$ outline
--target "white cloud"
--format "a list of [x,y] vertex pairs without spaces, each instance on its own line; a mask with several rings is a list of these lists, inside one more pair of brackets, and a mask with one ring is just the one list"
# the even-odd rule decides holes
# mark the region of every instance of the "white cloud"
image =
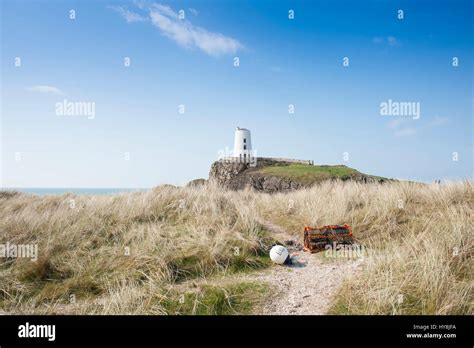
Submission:
[[233,54],[238,50],[244,46],[238,41],[219,33],[207,31],[206,29],[192,25],[189,21],[179,19],[177,14],[170,7],[156,4],[149,9],[152,23],[156,27],[167,37],[171,39],[181,46],[188,48],[197,47],[209,55],[216,56],[227,54]]
[[172,10],[171,7],[157,3],[154,3],[147,9],[151,12],[156,11],[158,11],[165,15],[165,16],[173,18],[178,20],[179,18],[178,13]]
[[112,9],[118,13],[129,23],[136,22],[145,21],[148,19],[137,13],[129,11],[129,10],[121,6],[110,6],[108,7]]
[[387,42],[390,46],[394,46],[398,45],[398,41],[395,37],[391,36],[390,36],[388,37],[387,38]]
[[196,16],[199,14],[199,11],[193,8],[190,8],[188,9],[190,13]]
[[417,133],[415,128],[404,128],[396,131],[394,132],[395,136],[399,137],[403,137],[415,135]]
[[402,124],[402,120],[398,118],[394,119],[393,119],[388,123],[388,127],[392,129],[396,129],[397,128]]
[[36,86],[32,86],[25,88],[29,91],[44,93],[59,95],[64,95],[64,93],[59,89],[55,87],[51,86],[42,85],[38,85]]
[[400,45],[400,43],[398,39],[396,37],[392,36],[387,36],[389,37],[374,37],[372,40],[373,43],[378,44],[386,44],[390,46],[396,46]]
[[198,26],[193,25],[189,20],[179,18],[178,13],[168,6],[157,3],[152,4],[136,3],[140,9],[148,12],[149,18],[129,11],[121,7],[113,8],[118,12],[129,22],[141,20],[150,20],[153,25],[160,30],[163,35],[174,41],[179,45],[186,48],[197,48],[212,56],[217,56],[236,53],[238,50],[243,48],[243,45],[237,40],[217,32],[212,32]]
[[445,117],[443,117],[435,116],[433,120],[429,123],[429,125],[434,127],[443,125],[447,123],[448,123],[449,119]]
[[397,137],[403,137],[415,135],[417,133],[416,129],[407,125],[408,120],[407,120],[400,118],[395,118],[391,120],[390,120],[388,124],[388,127],[392,130],[394,135]]

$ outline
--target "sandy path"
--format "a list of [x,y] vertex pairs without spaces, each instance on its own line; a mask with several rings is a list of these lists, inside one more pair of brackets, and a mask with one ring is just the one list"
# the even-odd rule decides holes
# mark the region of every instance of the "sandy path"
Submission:
[[258,314],[272,314],[279,315],[294,314],[298,315],[322,314],[326,313],[337,290],[345,278],[355,273],[362,265],[363,259],[329,259],[324,257],[324,253],[312,254],[302,251],[302,245],[297,241],[282,228],[267,221],[261,221],[262,225],[274,234],[275,238],[285,243],[290,252],[293,261],[293,265],[275,265],[259,273],[248,274],[248,279],[254,281],[263,281],[271,284],[276,293],[260,309]]

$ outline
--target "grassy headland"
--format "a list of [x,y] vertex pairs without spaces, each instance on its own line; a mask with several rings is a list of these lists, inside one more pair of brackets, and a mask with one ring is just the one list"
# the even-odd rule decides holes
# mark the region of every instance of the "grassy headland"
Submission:
[[334,180],[341,180],[343,181],[351,179],[365,177],[371,178],[384,179],[379,177],[365,175],[354,169],[343,165],[336,165],[332,166],[328,165],[313,165],[290,163],[292,164],[266,166],[258,169],[255,173],[256,173],[268,176],[273,176],[287,178],[308,185],[325,181],[329,179]]

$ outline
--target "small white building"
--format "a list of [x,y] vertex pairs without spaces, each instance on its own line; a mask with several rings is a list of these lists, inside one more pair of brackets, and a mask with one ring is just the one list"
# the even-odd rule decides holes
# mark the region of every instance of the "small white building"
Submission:
[[237,127],[235,133],[233,155],[234,158],[238,158],[240,162],[244,162],[245,163],[250,162],[252,157],[251,133],[248,129]]

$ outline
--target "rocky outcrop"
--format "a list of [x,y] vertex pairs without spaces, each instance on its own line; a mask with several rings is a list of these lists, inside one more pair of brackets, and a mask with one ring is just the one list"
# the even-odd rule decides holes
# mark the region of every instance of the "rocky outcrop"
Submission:
[[[278,159],[266,158],[258,158],[255,165],[253,165],[225,160],[216,161],[212,164],[209,175],[209,181],[213,181],[224,187],[234,190],[239,190],[247,188],[269,193],[280,192],[286,192],[312,186],[318,182],[303,182],[291,177],[266,175],[259,171],[262,167],[271,166],[282,166],[289,165],[294,162],[286,162]],[[363,174],[354,170],[354,174],[349,176],[336,178],[328,178],[323,180],[349,180],[366,183],[375,182],[384,182],[386,179]]]
[[199,179],[190,180],[192,181],[188,182],[186,186],[189,187],[196,187],[204,185],[207,183],[207,180],[202,178],[197,178]]
[[230,189],[237,190],[248,188],[266,192],[279,192],[290,191],[305,187],[302,183],[297,182],[289,178],[285,178],[273,176],[264,176],[257,172],[262,167],[276,164],[280,165],[285,164],[280,161],[274,161],[270,159],[258,158],[256,167],[249,164],[227,161],[217,161],[212,164],[208,179],[214,181],[220,185]]

